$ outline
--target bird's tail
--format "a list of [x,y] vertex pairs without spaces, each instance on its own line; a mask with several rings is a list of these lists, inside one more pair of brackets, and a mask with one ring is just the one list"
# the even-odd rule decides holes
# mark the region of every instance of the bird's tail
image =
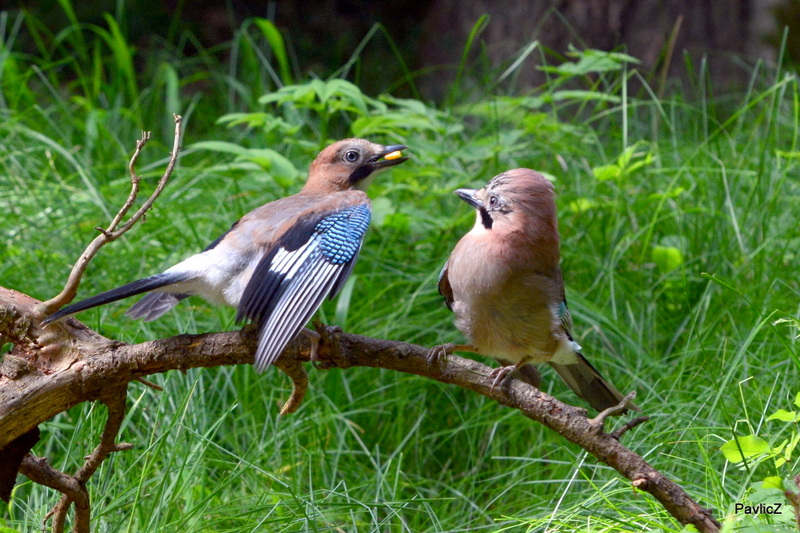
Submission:
[[140,319],[145,322],[149,322],[158,318],[170,310],[182,300],[191,295],[187,294],[183,294],[160,292],[155,292],[147,295],[141,299],[128,309],[125,314],[129,317],[135,319]]
[[190,277],[183,273],[162,273],[144,279],[138,280],[67,306],[49,316],[40,325],[45,326],[57,320],[84,310],[146,292],[184,281]]
[[[622,394],[602,377],[599,373],[579,352],[577,363],[566,365],[550,362],[551,365],[570,388],[581,398],[589,403],[593,408],[599,412],[619,404],[625,398]],[[640,408],[630,401],[627,406],[634,411],[641,412]]]

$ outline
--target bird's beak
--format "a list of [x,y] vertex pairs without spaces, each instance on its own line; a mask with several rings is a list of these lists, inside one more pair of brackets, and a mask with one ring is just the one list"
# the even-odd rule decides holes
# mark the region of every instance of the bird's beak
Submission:
[[453,192],[470,205],[476,209],[479,209],[483,207],[483,202],[476,197],[478,190],[474,189],[459,189]]
[[408,158],[402,156],[402,151],[408,148],[404,145],[390,145],[388,146],[384,146],[382,150],[369,160],[369,163],[376,169],[397,165],[408,160]]

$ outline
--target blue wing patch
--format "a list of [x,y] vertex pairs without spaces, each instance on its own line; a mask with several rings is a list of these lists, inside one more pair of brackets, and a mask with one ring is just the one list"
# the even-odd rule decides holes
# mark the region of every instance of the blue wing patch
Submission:
[[258,264],[241,298],[237,319],[248,318],[260,325],[259,342],[255,360],[256,371],[262,371],[278,357],[285,347],[300,331],[319,307],[326,296],[335,297],[351,272],[356,261],[371,217],[368,204],[360,204],[297,222]]
[[365,233],[370,223],[371,215],[369,207],[365,205],[360,205],[353,208],[328,216],[318,223],[314,233],[320,235],[320,250],[326,260],[333,264],[343,264],[353,260],[360,248]]

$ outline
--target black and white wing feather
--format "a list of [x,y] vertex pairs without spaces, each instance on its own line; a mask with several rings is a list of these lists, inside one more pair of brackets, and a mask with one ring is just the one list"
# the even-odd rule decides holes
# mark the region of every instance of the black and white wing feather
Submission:
[[237,320],[248,318],[259,325],[259,342],[255,358],[255,369],[260,372],[276,360],[285,347],[302,329],[327,296],[334,297],[342,287],[356,262],[371,215],[369,204],[363,203],[298,221],[259,262],[243,293],[238,309]]

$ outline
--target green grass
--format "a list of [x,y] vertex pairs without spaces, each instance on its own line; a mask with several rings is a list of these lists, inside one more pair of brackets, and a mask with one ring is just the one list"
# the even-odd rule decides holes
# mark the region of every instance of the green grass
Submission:
[[[686,65],[699,76],[694,86],[658,99],[626,56],[579,52],[570,68],[554,68],[546,85],[525,93],[514,86],[515,70],[531,67],[529,57],[542,52],[533,43],[497,72],[477,68],[466,55],[445,105],[361,93],[355,85],[329,80],[294,80],[282,42],[264,21],[245,25],[227,49],[235,52],[227,64],[214,49],[187,58],[180,51],[193,37],[183,34],[158,49],[132,49],[119,22],[107,17],[105,27],[69,27],[51,36],[33,19],[6,18],[1,21],[0,180],[0,284],[44,299],[57,293],[83,247],[127,195],[127,161],[142,128],[154,131],[140,166],[147,187],[155,183],[171,146],[171,112],[185,115],[184,154],[173,179],[145,223],[102,251],[86,272],[80,298],[153,273],[201,249],[249,209],[298,190],[313,154],[333,139],[353,134],[409,145],[413,160],[382,175],[371,188],[376,212],[349,292],[324,306],[319,317],[355,333],[428,345],[460,339],[436,290],[438,270],[475,215],[450,192],[461,186],[478,186],[505,169],[526,165],[553,176],[558,193],[564,274],[578,339],[589,357],[621,390],[637,389],[637,402],[653,420],[625,436],[625,442],[722,519],[767,476],[788,477],[798,469],[796,456],[780,467],[759,455],[742,468],[727,461],[718,448],[734,437],[755,433],[775,446],[798,431],[765,418],[780,408],[792,409],[800,366],[795,325],[774,321],[798,316],[800,255],[798,145],[800,97],[796,75],[755,65],[747,91],[716,97],[699,65]],[[136,446],[107,460],[90,483],[94,531],[678,531],[682,528],[648,495],[633,492],[624,478],[542,427],[479,396],[421,378],[372,369],[310,371],[311,388],[299,412],[282,419],[277,411],[290,392],[289,380],[275,370],[259,376],[248,366],[173,373],[153,378],[166,389],[160,393],[133,383],[129,393],[129,411],[120,439]],[[182,333],[233,329],[234,312],[192,299],[155,323],[130,322],[122,315],[127,305],[114,304],[80,314],[80,319],[110,338],[135,342]],[[43,439],[33,451],[72,472],[100,433],[106,412],[98,405],[81,405],[43,425]],[[58,496],[21,478],[10,505],[0,505],[0,521],[19,531],[35,530]],[[543,388],[567,402],[580,402],[546,369]],[[774,528],[764,516],[736,524]]]

